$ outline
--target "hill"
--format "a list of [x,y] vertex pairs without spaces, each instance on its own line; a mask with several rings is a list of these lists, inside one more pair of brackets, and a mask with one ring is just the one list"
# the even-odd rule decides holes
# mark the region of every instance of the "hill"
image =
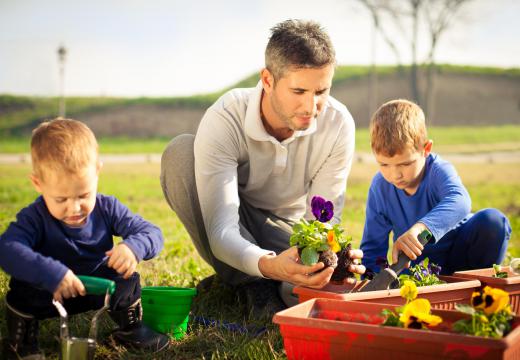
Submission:
[[[432,116],[427,116],[430,124],[447,126],[520,124],[520,69],[481,68],[443,65],[439,67],[436,79],[436,99]],[[67,98],[68,116],[82,120],[90,126],[98,136],[161,137],[171,137],[184,132],[194,133],[206,108],[227,89],[216,93],[178,98],[141,98],[133,99],[111,98]],[[0,137],[19,136],[26,137],[38,122],[55,116],[58,100],[54,98],[41,98],[4,95],[0,97]],[[331,94],[349,107],[358,127],[367,127],[370,114],[374,109],[370,109],[368,104],[370,79],[368,67],[358,66],[342,66],[337,69]],[[393,98],[410,98],[408,68],[377,67],[377,92],[374,104],[380,104]],[[256,84],[259,75],[254,74],[231,87],[250,87]],[[424,76],[420,76],[420,85],[424,85]]]

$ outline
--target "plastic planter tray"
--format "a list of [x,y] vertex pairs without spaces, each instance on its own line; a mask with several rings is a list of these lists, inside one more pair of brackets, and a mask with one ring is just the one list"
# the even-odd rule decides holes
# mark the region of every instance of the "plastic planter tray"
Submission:
[[435,310],[431,312],[442,317],[444,321],[432,330],[420,330],[381,326],[383,319],[380,314],[382,309],[392,307],[388,305],[327,299],[313,299],[275,314],[273,321],[279,325],[288,359],[432,359],[520,359],[520,317],[515,316],[512,331],[502,339],[494,339],[457,334],[451,331],[451,324],[465,315],[452,310]]
[[487,268],[456,272],[452,276],[466,279],[479,280],[483,286],[489,286],[502,289],[506,291],[510,294],[510,302],[512,310],[516,313],[520,315],[520,276],[512,272],[508,267],[501,267],[501,271],[505,271],[509,274],[507,278],[493,278],[494,272],[493,268]]
[[[324,298],[340,300],[357,301],[401,305],[405,303],[405,299],[401,298],[399,289],[383,290],[367,292],[358,292],[360,285],[360,281],[353,285],[341,285],[329,284],[321,289],[314,289],[303,287],[295,287],[293,292],[297,294],[300,303],[313,298]],[[471,280],[458,278],[450,276],[440,276],[439,278],[447,282],[446,284],[418,287],[418,293],[420,297],[428,299],[434,309],[453,309],[456,303],[468,303],[474,290],[482,284],[476,279]]]

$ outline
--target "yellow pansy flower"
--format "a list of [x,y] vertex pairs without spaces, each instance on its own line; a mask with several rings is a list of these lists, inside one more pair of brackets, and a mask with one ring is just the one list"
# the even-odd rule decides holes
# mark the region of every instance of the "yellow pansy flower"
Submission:
[[408,302],[416,298],[418,293],[417,287],[415,283],[413,281],[409,280],[405,280],[402,285],[400,289],[400,293],[401,297],[406,298]]
[[435,326],[442,322],[442,318],[438,316],[430,314],[431,305],[427,299],[420,298],[412,301],[404,306],[403,311],[399,318],[399,320],[403,323],[405,328],[421,329],[424,326]]
[[479,309],[483,310],[486,315],[490,315],[499,312],[503,310],[510,311],[509,304],[509,295],[506,291],[496,288],[492,288],[487,286],[480,292],[473,292],[471,300],[471,304],[475,309]]

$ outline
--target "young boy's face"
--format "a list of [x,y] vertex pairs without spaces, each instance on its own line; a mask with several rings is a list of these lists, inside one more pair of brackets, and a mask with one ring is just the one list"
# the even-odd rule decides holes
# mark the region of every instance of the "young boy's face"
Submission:
[[45,179],[41,179],[32,174],[31,180],[36,190],[42,195],[48,209],[52,216],[67,225],[73,227],[81,226],[85,223],[88,216],[91,213],[95,206],[98,180],[98,176],[101,165],[91,164],[84,171],[78,174],[66,174],[59,172],[48,171],[45,175]]
[[407,194],[412,195],[416,192],[423,177],[426,158],[431,153],[432,142],[428,141],[423,150],[420,151],[414,148],[407,148],[402,152],[390,157],[374,153],[377,162],[379,165],[381,174],[383,175],[384,179],[398,188],[404,190]]

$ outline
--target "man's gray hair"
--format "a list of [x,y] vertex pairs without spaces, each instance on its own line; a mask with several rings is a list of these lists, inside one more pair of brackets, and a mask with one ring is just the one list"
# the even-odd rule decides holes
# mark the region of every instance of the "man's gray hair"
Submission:
[[267,45],[265,53],[265,58],[266,68],[273,74],[275,81],[281,78],[289,68],[319,68],[329,65],[336,65],[335,51],[329,36],[319,24],[313,21],[297,20],[286,20],[274,26],[271,30],[271,36]]

